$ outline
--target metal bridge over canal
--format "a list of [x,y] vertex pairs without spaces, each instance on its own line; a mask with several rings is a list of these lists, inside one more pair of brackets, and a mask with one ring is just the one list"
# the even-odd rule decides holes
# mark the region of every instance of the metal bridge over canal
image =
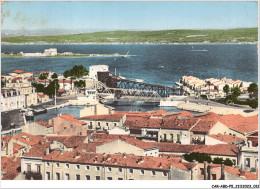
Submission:
[[128,80],[119,76],[117,76],[110,72],[98,72],[98,81],[95,82],[95,87],[98,91],[99,94],[107,94],[114,95],[114,100],[117,101],[135,101],[139,100],[142,101],[157,102],[164,98],[169,97],[169,95],[179,95],[180,93],[180,89],[177,89],[173,87],[169,87],[160,85]]

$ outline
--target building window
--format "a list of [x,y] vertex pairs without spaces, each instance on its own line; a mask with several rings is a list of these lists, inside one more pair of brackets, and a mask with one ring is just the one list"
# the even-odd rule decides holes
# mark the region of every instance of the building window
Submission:
[[106,123],[106,126],[108,126],[108,123]]
[[92,126],[92,122],[90,122],[90,126]]
[[112,180],[112,177],[107,177],[107,180]]
[[204,168],[200,168],[200,175],[204,175]]
[[152,170],[152,176],[155,176],[156,174],[155,170]]
[[68,169],[69,168],[69,164],[66,164],[66,168]]
[[118,180],[123,180],[123,178],[118,178]]
[[31,171],[31,164],[27,164],[27,172],[30,173]]
[[110,172],[112,171],[112,168],[111,167],[107,167],[107,171]]
[[100,176],[96,176],[96,180],[100,180]]
[[56,173],[56,180],[60,180],[60,173]]
[[122,168],[118,168],[118,172],[122,172]]
[[80,180],[80,175],[78,174],[76,174],[76,180]]
[[99,171],[100,169],[100,167],[98,165],[96,168],[96,171]]
[[80,165],[76,165],[76,169],[80,169]]
[[37,165],[37,173],[40,173],[41,171],[41,166],[39,165]]
[[70,125],[70,128],[73,128],[73,125]]
[[116,123],[114,123],[114,126],[116,126]]
[[133,174],[131,173],[133,173],[133,169],[129,169],[129,173]]
[[90,168],[90,166],[86,165],[86,170],[89,170]]
[[56,167],[59,168],[60,167],[59,163],[56,163]]
[[163,176],[167,176],[167,172],[165,171],[163,171]]
[[216,180],[216,174],[212,174],[212,180]]
[[90,175],[86,175],[86,180],[90,180]]
[[68,180],[70,180],[70,176],[67,172],[65,175],[65,179]]
[[143,175],[144,175],[144,170],[140,170],[140,174]]
[[245,165],[246,167],[250,167],[250,158],[246,158],[245,161]]
[[233,161],[234,165],[236,165],[236,160],[235,159],[231,160]]
[[50,172],[46,172],[46,176],[47,180],[50,180]]
[[172,141],[173,139],[173,134],[170,134],[171,138]]
[[98,126],[100,126],[100,122],[98,122]]
[[167,134],[164,134],[164,140],[167,140]]

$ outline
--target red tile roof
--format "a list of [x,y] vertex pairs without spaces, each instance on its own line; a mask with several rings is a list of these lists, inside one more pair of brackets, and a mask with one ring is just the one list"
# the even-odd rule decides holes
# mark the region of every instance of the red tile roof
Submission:
[[33,135],[23,132],[24,133],[20,133],[16,135],[12,136],[12,140],[13,138],[16,142],[16,140],[26,145],[28,145],[32,146],[36,144],[38,144],[42,141],[44,141],[44,139],[43,138],[39,136]]
[[23,154],[23,156],[35,157],[39,157],[41,158],[45,156],[46,154],[47,147],[48,148],[50,148],[50,143],[48,142],[43,142],[45,143],[37,144],[35,145],[30,148],[29,152]]
[[159,152],[167,152],[184,153],[189,153],[195,150],[200,149],[204,147],[204,145],[196,145],[182,144],[170,143],[160,142],[162,143],[157,143],[157,144],[159,148]]
[[232,156],[237,156],[238,152],[238,147],[236,145],[230,144],[218,144],[214,145],[204,145],[202,148],[193,150],[192,152],[205,153],[205,154],[214,155]]
[[41,98],[45,98],[45,96],[47,95],[43,94],[38,93],[39,97]]
[[[144,156],[126,155],[125,156],[120,154],[110,154],[106,155],[91,153],[69,152],[65,152],[62,154],[58,151],[53,151],[53,152],[43,158],[43,161],[54,161],[69,162],[89,164],[94,164],[101,165],[105,164],[107,166],[119,166],[137,168],[151,169],[164,170],[169,170],[172,166],[187,171],[195,165],[192,163],[183,163],[180,159],[174,158],[169,158],[169,159],[161,157]],[[78,158],[74,157],[78,156]]]
[[71,148],[75,148],[79,146],[82,142],[83,143],[86,138],[86,136],[83,136],[74,135],[70,136],[46,136],[46,138],[48,141],[52,143],[54,139],[55,140],[56,140],[62,143],[67,147]]
[[242,117],[244,116],[238,115],[225,115],[220,117],[220,122],[232,129],[241,133],[246,134],[254,131],[258,131],[258,116]]
[[11,80],[12,83],[16,83],[17,80],[21,80],[23,78],[21,77],[16,77]]
[[42,71],[39,73],[45,74],[49,74],[51,72],[47,71]]
[[54,126],[53,125],[43,121],[36,121],[35,123],[39,125],[43,126],[47,128]]
[[211,121],[203,120],[199,120],[197,124],[191,129],[191,131],[202,132],[209,132],[212,128],[217,122],[218,121]]
[[25,146],[14,142],[13,144],[13,148],[18,149],[18,150],[24,148],[25,148]]
[[244,176],[246,180],[258,180],[258,172],[255,174],[245,170],[240,170],[237,168],[232,167],[228,166],[225,165],[224,167],[226,172],[228,172],[238,177],[243,176]]
[[66,114],[59,116],[59,117],[69,121],[72,122],[83,125],[86,125],[86,123],[82,121],[76,119],[76,116],[74,116],[70,114]]
[[216,135],[209,135],[207,136],[226,143],[231,143],[245,140],[242,138],[230,135],[225,135],[219,134],[218,136]]
[[[6,147],[11,139],[13,137],[11,136],[7,136],[3,135],[5,136],[1,136],[1,148]],[[5,141],[5,145],[3,145],[3,141]]]
[[106,114],[104,115],[95,115],[82,117],[79,119],[90,120],[97,120],[112,121],[120,121],[123,117],[125,115],[121,114]]
[[13,73],[15,73],[19,74],[24,72],[24,70],[14,70]]
[[17,176],[20,174],[19,169],[21,166],[21,162],[20,158],[11,157],[1,156],[1,168],[2,174],[4,174],[2,178],[4,180],[12,180]]
[[74,83],[74,80],[70,81],[72,80],[59,80],[59,83]]

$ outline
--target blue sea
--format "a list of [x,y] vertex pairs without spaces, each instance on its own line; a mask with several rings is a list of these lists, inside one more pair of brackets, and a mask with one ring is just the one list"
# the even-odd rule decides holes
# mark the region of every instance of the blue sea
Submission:
[[44,49],[51,48],[57,48],[59,52],[68,52],[90,54],[107,54],[114,53],[125,54],[129,51],[130,58],[114,57],[44,57],[19,57],[21,58],[5,57],[1,57],[1,73],[6,74],[16,69],[21,69],[26,71],[30,71],[38,73],[41,71],[53,71],[61,74],[66,70],[71,68],[75,65],[82,65],[87,68],[92,65],[104,64],[109,65],[110,72],[115,72],[116,68],[116,73],[129,79],[143,79],[145,82],[170,86],[174,86],[174,84],[182,75],[192,75],[203,79],[212,77],[217,78],[227,77],[236,80],[250,81],[258,83],[258,65],[257,44],[199,44],[161,45],[120,44],[111,44],[109,45],[2,45],[2,53],[37,52],[44,52]]

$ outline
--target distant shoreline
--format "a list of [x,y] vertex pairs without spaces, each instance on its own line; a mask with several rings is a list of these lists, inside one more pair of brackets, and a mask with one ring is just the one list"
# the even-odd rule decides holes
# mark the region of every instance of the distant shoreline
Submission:
[[129,45],[127,44],[132,45],[204,45],[227,44],[256,44],[259,42],[257,41],[255,42],[206,42],[208,43],[200,42],[196,42],[178,43],[173,43],[149,42],[142,42],[124,43],[117,42],[113,43],[97,43],[93,42],[79,43],[45,43],[41,42],[23,43],[17,43],[1,42],[1,45]]

